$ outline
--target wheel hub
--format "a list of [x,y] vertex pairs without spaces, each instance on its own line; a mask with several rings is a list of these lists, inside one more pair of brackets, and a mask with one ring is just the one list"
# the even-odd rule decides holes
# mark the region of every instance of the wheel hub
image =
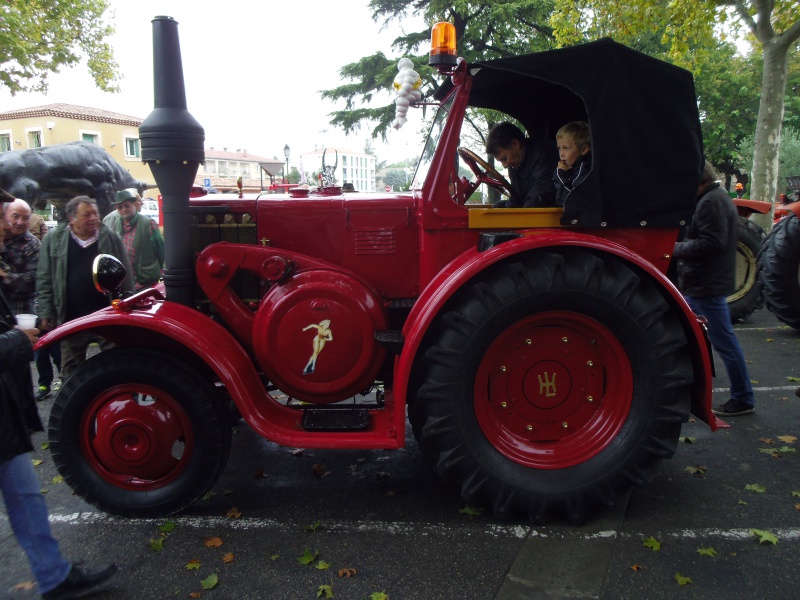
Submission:
[[149,489],[162,486],[177,477],[191,454],[191,430],[186,415],[176,402],[158,390],[139,386],[122,386],[109,390],[94,401],[84,418],[82,440],[84,452],[97,471],[105,478],[116,485],[133,489]]
[[[632,395],[632,380],[629,361],[623,348],[612,332],[594,320],[579,314],[553,311],[523,319],[505,330],[490,346],[483,359],[476,377],[475,398],[477,416],[483,432],[496,448],[509,458],[527,466],[542,468],[561,468],[587,460],[605,447],[616,435],[627,417]],[[615,389],[608,390],[611,380]]]

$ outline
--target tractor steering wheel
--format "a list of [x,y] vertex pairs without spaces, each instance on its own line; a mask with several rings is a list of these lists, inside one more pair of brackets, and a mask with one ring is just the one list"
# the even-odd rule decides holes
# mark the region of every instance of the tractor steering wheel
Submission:
[[504,177],[486,161],[472,151],[465,147],[458,147],[458,155],[464,160],[476,176],[477,180],[471,184],[476,188],[480,183],[484,183],[498,190],[500,193],[510,197],[512,193],[511,183]]

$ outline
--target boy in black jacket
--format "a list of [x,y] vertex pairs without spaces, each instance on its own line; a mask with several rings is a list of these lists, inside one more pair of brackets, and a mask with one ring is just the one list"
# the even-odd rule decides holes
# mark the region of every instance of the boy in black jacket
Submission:
[[554,177],[554,183],[556,190],[556,203],[562,207],[567,197],[586,177],[591,169],[591,143],[590,130],[588,124],[582,121],[568,123],[561,127],[556,135],[559,156],[559,160]]

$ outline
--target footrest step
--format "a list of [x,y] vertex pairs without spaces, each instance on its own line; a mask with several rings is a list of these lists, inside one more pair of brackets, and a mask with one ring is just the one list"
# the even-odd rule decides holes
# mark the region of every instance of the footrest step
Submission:
[[369,413],[367,409],[354,408],[340,409],[316,409],[310,408],[304,410],[303,416],[301,424],[302,428],[308,431],[354,431],[367,429],[369,425]]

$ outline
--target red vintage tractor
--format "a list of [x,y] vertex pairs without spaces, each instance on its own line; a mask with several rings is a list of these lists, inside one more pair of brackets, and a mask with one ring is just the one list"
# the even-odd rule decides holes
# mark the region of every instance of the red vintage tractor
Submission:
[[[711,358],[703,327],[666,275],[678,230],[692,214],[702,161],[702,144],[691,74],[607,40],[572,48],[471,64],[458,59],[453,45],[432,49],[431,61],[446,78],[434,98],[438,104],[410,192],[344,194],[324,189],[300,199],[282,195],[234,198],[189,197],[197,167],[204,159],[204,130],[187,111],[176,22],[168,17],[154,18],[155,109],[139,128],[143,154],[162,192],[167,262],[163,285],[114,301],[111,307],[62,325],[39,342],[42,347],[87,329],[116,343],[117,348],[94,356],[62,385],[50,414],[49,437],[55,464],[76,493],[106,512],[124,516],[159,516],[182,510],[201,498],[221,475],[230,451],[232,414],[275,443],[291,447],[339,449],[402,448],[408,419],[421,451],[470,504],[491,506],[497,517],[525,516],[538,522],[556,515],[579,523],[600,506],[614,507],[630,488],[650,482],[660,461],[673,455],[682,426],[692,413],[716,430],[711,409]],[[552,137],[564,122],[583,119],[592,124],[594,164],[589,176],[561,208],[503,209],[465,203],[482,183],[507,192],[503,177],[461,141],[467,107],[492,109],[523,126],[530,135]],[[659,143],[642,157],[641,131]],[[475,172],[474,180],[458,174],[462,162]],[[113,289],[108,277],[101,267],[100,284]],[[668,183],[652,185],[666,172]]]

